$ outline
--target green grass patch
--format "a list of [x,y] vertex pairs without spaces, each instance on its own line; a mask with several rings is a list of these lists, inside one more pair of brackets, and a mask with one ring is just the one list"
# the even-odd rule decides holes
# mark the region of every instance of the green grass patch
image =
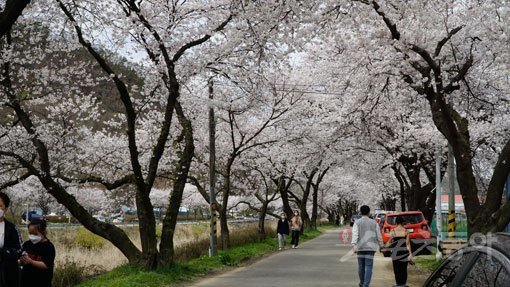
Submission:
[[75,244],[83,248],[90,249],[101,249],[104,245],[106,241],[105,239],[91,232],[83,227],[79,227],[76,234],[75,240]]
[[418,256],[413,259],[420,268],[426,270],[430,271],[434,271],[444,260],[442,259],[437,261],[435,255],[424,255],[422,256]]
[[[183,262],[177,262],[170,268],[163,268],[153,271],[147,271],[142,268],[137,266],[125,265],[91,279],[83,282],[77,286],[84,287],[101,287],[105,286],[114,287],[136,287],[140,286],[149,287],[164,286],[168,287],[175,286],[184,286],[181,284],[216,271],[218,271],[230,266],[237,266],[250,259],[276,251],[278,246],[277,240],[272,237],[261,242],[245,244],[225,251],[219,251],[217,256],[213,257],[203,256]],[[320,226],[319,230],[308,230],[301,236],[300,240],[304,241],[312,239],[320,235],[322,230],[328,229]]]

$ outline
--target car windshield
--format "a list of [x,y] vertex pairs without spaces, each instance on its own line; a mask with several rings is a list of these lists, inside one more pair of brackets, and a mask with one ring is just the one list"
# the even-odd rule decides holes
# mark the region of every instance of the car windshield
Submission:
[[403,218],[404,220],[404,225],[411,224],[417,224],[423,221],[423,215],[421,214],[404,214],[400,215],[388,216],[387,222],[391,225],[396,225],[396,221],[397,217]]

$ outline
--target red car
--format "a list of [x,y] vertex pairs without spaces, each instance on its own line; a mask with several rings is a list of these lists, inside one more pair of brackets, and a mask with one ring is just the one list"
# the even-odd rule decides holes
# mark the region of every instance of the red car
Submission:
[[[429,254],[430,252],[429,247],[435,242],[432,238],[430,228],[421,211],[409,211],[407,212],[400,212],[389,214],[387,214],[381,231],[384,243],[387,243],[391,239],[390,231],[396,228],[396,218],[401,216],[404,220],[404,226],[409,232],[411,241],[411,245],[413,252],[418,251],[419,254]],[[390,256],[391,253],[389,249],[383,248],[383,252],[385,256]]]

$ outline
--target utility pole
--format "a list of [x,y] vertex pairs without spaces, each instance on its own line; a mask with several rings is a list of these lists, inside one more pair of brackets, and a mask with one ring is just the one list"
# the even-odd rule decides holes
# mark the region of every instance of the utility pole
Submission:
[[440,150],[439,150],[436,155],[436,216],[437,238],[437,245],[436,260],[440,260],[442,258],[441,247],[442,232],[441,228],[442,222],[441,223],[442,218],[441,207],[441,154]]
[[215,166],[215,120],[214,107],[212,102],[213,98],[213,82],[211,77],[208,82],[209,102],[209,168],[209,175],[210,209],[210,241],[209,256],[215,256],[217,253],[217,219],[216,212],[217,208],[216,203],[216,198],[215,185],[216,181]]
[[448,146],[448,167],[449,185],[448,208],[449,206],[448,217],[448,238],[455,238],[456,229],[455,210],[455,185],[456,181],[455,160],[451,143]]
[[30,208],[28,204],[27,203],[27,207],[25,221],[27,225],[28,225],[30,221],[29,218],[29,214]]

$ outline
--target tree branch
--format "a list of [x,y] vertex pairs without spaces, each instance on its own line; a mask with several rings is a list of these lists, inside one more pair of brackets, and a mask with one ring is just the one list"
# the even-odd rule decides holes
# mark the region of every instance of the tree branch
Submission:
[[141,190],[146,190],[141,165],[138,158],[139,153],[136,141],[136,113],[127,87],[123,81],[118,76],[102,56],[92,47],[91,43],[85,40],[83,34],[82,30],[78,25],[73,15],[61,0],[57,0],[61,9],[74,26],[79,42],[93,57],[107,75],[111,77],[114,82],[124,105],[128,128],[127,132],[130,154],[131,163],[137,184]]
[[7,0],[5,6],[4,10],[0,14],[0,39],[7,34],[15,23],[19,16],[21,16],[23,11],[26,7],[31,1],[29,0]]
[[28,172],[17,178],[8,182],[4,183],[1,185],[0,186],[0,190],[3,190],[9,187],[14,186],[18,184],[26,179],[32,175],[30,172]]
[[461,30],[464,26],[458,26],[450,31],[447,36],[440,41],[438,43],[436,47],[434,55],[435,57],[439,56],[440,53],[442,48],[452,37],[453,36]]
[[109,182],[100,177],[92,176],[81,178],[65,177],[67,176],[62,175],[58,175],[57,178],[69,183],[78,183],[82,184],[89,183],[97,183],[102,185],[109,190],[113,190],[117,188],[121,187],[127,184],[131,184],[135,183],[135,179],[133,174],[130,174],[123,177],[112,182]]
[[[212,34],[207,34],[202,37],[193,41],[190,42],[184,45],[175,53],[173,58],[173,62],[177,62],[184,53],[189,49],[199,45],[207,41],[211,38]],[[233,15],[231,13],[228,18],[212,31],[213,32],[217,32],[223,30],[229,22],[233,19]]]

